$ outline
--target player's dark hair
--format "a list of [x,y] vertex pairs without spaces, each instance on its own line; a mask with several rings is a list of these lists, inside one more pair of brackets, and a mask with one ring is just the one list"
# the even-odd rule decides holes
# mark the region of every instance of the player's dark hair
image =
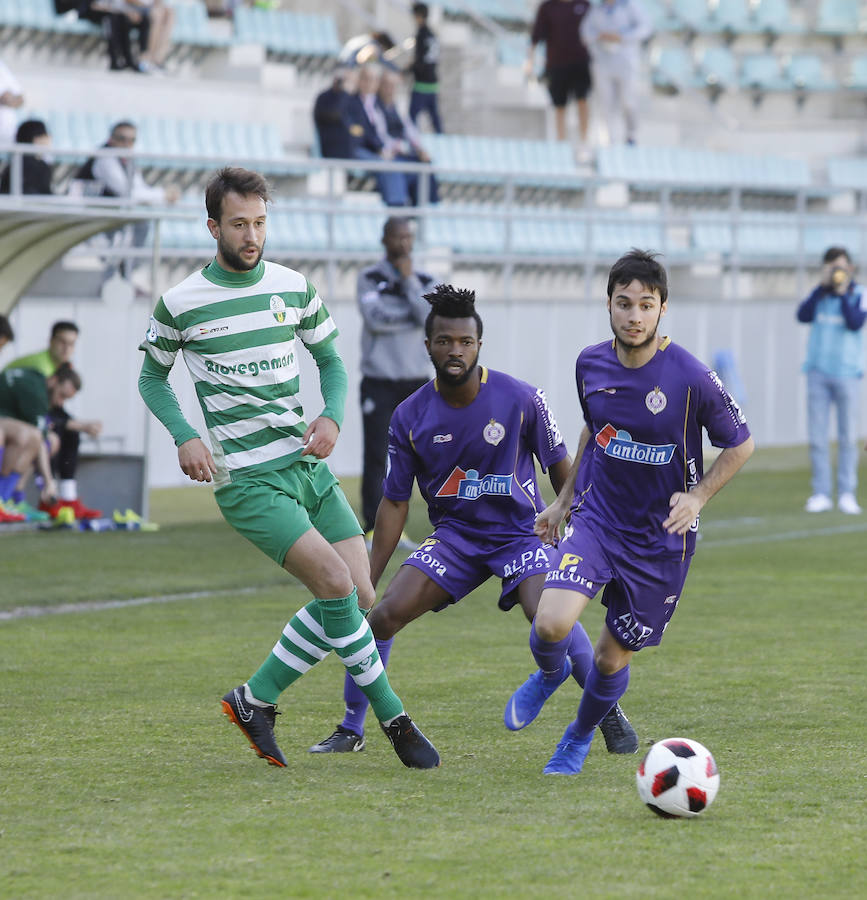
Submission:
[[227,166],[217,171],[207,184],[205,192],[205,198],[206,208],[209,218],[219,222],[221,216],[223,199],[227,193],[233,192],[243,196],[257,195],[266,203],[270,202],[271,197],[269,184],[260,173],[240,167],[231,167]]
[[827,264],[832,262],[841,256],[845,257],[847,261],[851,264],[852,261],[847,249],[841,246],[832,246],[826,250],[823,256],[823,263]]
[[76,391],[80,391],[82,386],[82,379],[78,372],[68,363],[63,363],[57,368],[52,377],[56,379],[58,383],[65,382],[70,382],[74,387]]
[[406,225],[412,226],[413,221],[410,217],[400,216],[393,216],[388,218],[384,224],[383,229],[382,237],[385,238],[391,233],[399,227]]
[[427,3],[413,3],[412,10],[413,15],[418,16],[426,21],[429,14],[429,9]]
[[658,291],[662,303],[666,302],[668,295],[667,275],[665,269],[657,260],[658,253],[632,248],[629,252],[620,257],[614,264],[610,270],[607,288],[608,297],[610,300],[617,285],[628,285],[634,280],[638,280],[647,291]]
[[437,284],[434,289],[422,296],[431,304],[431,309],[425,321],[425,336],[430,339],[433,327],[433,319],[438,316],[444,318],[474,318],[477,325],[477,338],[481,339],[483,331],[483,323],[475,307],[475,294],[472,290],[456,288],[447,284]]
[[110,132],[110,138],[115,139],[120,129],[132,129],[137,131],[137,126],[132,121],[126,120],[121,120],[113,125]]
[[78,334],[79,330],[78,326],[74,322],[66,320],[61,320],[54,323],[52,326],[50,334],[50,338],[55,338],[60,332],[67,331],[72,331]]
[[29,119],[20,123],[17,130],[15,139],[17,143],[33,143],[36,138],[49,135],[45,124],[42,120],[34,119]]
[[14,333],[10,323],[7,317],[3,315],[0,315],[0,338],[5,338],[10,341],[14,341]]

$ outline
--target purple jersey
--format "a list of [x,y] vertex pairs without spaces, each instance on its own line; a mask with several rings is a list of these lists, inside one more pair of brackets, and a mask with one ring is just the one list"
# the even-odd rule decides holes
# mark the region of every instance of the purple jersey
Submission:
[[568,453],[542,391],[505,374],[482,367],[479,393],[470,405],[456,409],[444,401],[434,380],[426,384],[398,406],[391,419],[384,496],[397,502],[410,499],[414,478],[428,506],[430,521],[435,528],[445,524],[474,544],[480,539],[503,541],[532,535],[535,515],[544,508],[536,482],[534,455],[545,469],[564,458]]
[[666,338],[650,362],[634,370],[619,363],[612,340],[583,349],[576,362],[576,378],[581,405],[590,437],[580,463],[573,509],[580,515],[589,515],[619,533],[624,542],[658,550],[687,555],[694,552],[698,520],[686,535],[666,534],[661,525],[668,515],[670,495],[696,485],[703,475],[702,428],[706,429],[712,445],[723,448],[738,446],[750,436],[745,417],[718,377],[691,354]]

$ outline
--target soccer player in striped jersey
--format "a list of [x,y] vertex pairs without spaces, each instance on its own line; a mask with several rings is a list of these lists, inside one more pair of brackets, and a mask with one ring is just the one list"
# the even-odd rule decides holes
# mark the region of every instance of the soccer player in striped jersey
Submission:
[[[432,306],[425,322],[426,345],[437,376],[397,406],[390,425],[386,474],[375,523],[371,559],[372,581],[376,585],[399,540],[405,522],[414,480],[427,503],[433,533],[407,558],[368,617],[382,661],[387,661],[395,633],[423,613],[455,603],[493,576],[501,579],[500,609],[509,610],[519,603],[529,621],[533,620],[552,551],[533,534],[534,520],[542,505],[535,473],[535,458],[547,470],[555,491],[561,488],[572,463],[542,391],[508,375],[477,365],[483,328],[472,291],[441,285],[424,296]],[[570,674],[583,686],[593,651],[584,627],[575,622],[567,640],[567,655],[554,669],[533,673],[527,684],[538,700],[535,712],[506,707],[503,723],[511,730],[520,730],[533,720],[545,701]],[[367,699],[348,678],[344,684],[345,718],[332,735],[311,748],[311,752],[353,752],[363,749]],[[636,752],[638,738],[618,706],[600,726],[610,752]]]
[[[569,525],[547,575],[531,637],[531,650],[541,669],[555,667],[565,659],[571,630],[592,597],[602,590],[601,600],[607,611],[575,720],[568,725],[543,773],[575,775],[582,770],[597,725],[627,689],[631,657],[642,648],[659,644],[678,604],[695,547],[699,513],[709,499],[731,479],[751,455],[754,446],[744,415],[715,373],[667,337],[658,334],[658,325],[668,306],[667,274],[654,255],[634,249],[619,259],[609,272],[607,305],[614,339],[583,349],[576,362],[576,380],[584,424],[572,470],[556,500],[536,520],[536,534],[544,540],[555,541],[562,518],[571,510]],[[702,429],[721,453],[705,473],[702,456]],[[514,693],[512,701],[519,709],[524,703],[525,685]]]
[[[260,174],[227,166],[210,179],[205,195],[209,231],[217,243],[216,259],[165,293],[155,308],[142,348],[146,352],[138,385],[145,403],[176,440],[180,468],[192,481],[215,483],[217,504],[229,524],[309,588],[315,598],[293,616],[267,658],[249,680],[222,697],[223,712],[241,729],[258,755],[277,767],[287,765],[273,732],[278,695],[334,649],[352,679],[368,699],[402,763],[412,768],[438,767],[439,754],[407,715],[388,681],[368,624],[358,606],[368,609],[375,599],[366,549],[358,521],[324,459],[333,451],[343,417],[347,374],[335,345],[337,329],[316,290],[301,273],[263,259],[270,188]],[[167,378],[180,350],[192,377],[208,431],[210,450],[184,417]],[[298,339],[312,355],[319,371],[324,410],[308,425],[299,398]]]

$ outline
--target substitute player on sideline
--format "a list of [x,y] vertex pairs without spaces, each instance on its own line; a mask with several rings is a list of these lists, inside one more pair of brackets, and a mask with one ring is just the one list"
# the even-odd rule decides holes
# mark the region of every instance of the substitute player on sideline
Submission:
[[[439,754],[408,717],[388,681],[369,628],[358,606],[370,607],[375,598],[362,531],[325,459],[333,450],[343,416],[347,374],[335,346],[336,326],[313,286],[300,273],[263,259],[269,186],[258,172],[228,167],[217,172],[207,185],[205,196],[209,231],[218,244],[215,260],[167,292],[157,304],[142,348],[146,353],[139,382],[142,399],[175,438],[181,470],[196,482],[215,482],[217,503],[228,523],[309,588],[314,598],[290,620],[270,654],[249,681],[222,697],[223,712],[243,731],[260,757],[277,766],[287,765],[273,732],[278,695],[334,648],[353,680],[366,695],[401,761],[408,767],[431,768],[439,765]],[[211,441],[212,453],[184,418],[167,378],[180,349],[193,379]],[[298,337],[317,362],[325,408],[308,426],[299,399]]]
[[[580,773],[597,725],[627,689],[631,656],[642,647],[658,645],[678,603],[695,546],[699,514],[705,503],[735,475],[755,448],[743,414],[716,374],[668,338],[657,335],[658,325],[667,308],[667,274],[652,254],[633,249],[615,263],[609,274],[607,303],[614,340],[583,349],[576,363],[576,382],[585,423],[569,477],[554,503],[537,517],[536,532],[542,540],[555,541],[561,520],[572,505],[571,520],[547,578],[531,634],[531,650],[542,671],[555,670],[566,658],[571,629],[591,598],[601,589],[607,612],[575,720],[568,727],[544,771],[547,775]],[[538,696],[523,685],[511,700],[522,716],[537,712]],[[724,448],[707,472],[703,472],[702,427],[715,446]]]
[[[398,542],[406,520],[414,479],[425,499],[434,531],[405,561],[368,617],[383,664],[387,663],[395,633],[429,610],[440,610],[460,600],[494,575],[503,581],[499,605],[505,611],[518,604],[532,623],[552,551],[533,534],[534,517],[541,508],[534,457],[546,468],[555,491],[560,491],[572,464],[542,391],[505,374],[478,366],[483,327],[472,291],[441,285],[424,295],[432,307],[425,321],[425,343],[437,376],[400,404],[391,419],[384,493],[376,515],[371,560],[373,585],[378,582]],[[310,752],[349,752],[363,750],[367,698],[348,677],[343,688],[347,715],[333,734],[312,748]],[[530,678],[536,690],[549,696],[571,673],[582,687],[592,658],[592,647],[583,626],[575,621],[567,640],[567,655],[545,682],[540,672]],[[600,725],[610,752],[635,753],[638,737],[617,705]],[[515,717],[507,707],[504,724],[513,731],[523,728],[531,720]]]

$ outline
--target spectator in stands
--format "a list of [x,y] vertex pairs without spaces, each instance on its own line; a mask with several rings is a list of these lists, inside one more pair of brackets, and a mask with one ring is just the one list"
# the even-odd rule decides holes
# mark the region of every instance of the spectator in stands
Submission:
[[363,425],[362,523],[369,542],[382,492],[382,482],[385,472],[388,431],[391,415],[398,404],[430,379],[430,364],[424,341],[423,325],[431,307],[422,295],[433,287],[435,278],[414,268],[412,257],[414,238],[413,223],[407,218],[391,217],[386,222],[381,236],[386,256],[377,263],[364,269],[358,277],[357,294],[362,320],[361,353],[361,406]]
[[[387,70],[382,73],[377,98],[377,105],[382,115],[381,120],[385,127],[384,133],[380,135],[388,153],[397,161],[421,162],[430,163],[431,159],[423,146],[417,128],[397,109],[396,98],[400,77],[396,72]],[[412,205],[418,205],[420,176],[416,174],[407,174],[407,185]],[[428,180],[428,200],[432,203],[438,203],[438,186],[435,176],[431,174]]]
[[[51,181],[52,173],[51,167],[42,154],[21,154],[21,174],[20,193],[25,194],[43,195],[52,193]],[[51,138],[43,121],[33,119],[22,122],[19,126],[15,138],[17,144],[32,144],[45,148],[51,145]],[[11,161],[0,177],[0,193],[7,194],[11,192],[12,171],[13,165]]]
[[589,123],[587,98],[591,88],[590,65],[588,51],[580,36],[580,26],[590,7],[590,0],[544,0],[537,9],[525,70],[527,77],[532,77],[537,44],[545,42],[546,50],[545,73],[551,100],[554,108],[557,139],[564,142],[567,138],[566,113],[570,96],[576,98],[582,157],[590,158],[587,146]]
[[0,351],[10,342],[14,340],[14,332],[8,318],[4,315],[0,315]]
[[[59,484],[56,500],[39,506],[55,518],[62,507],[70,506],[76,519],[98,518],[102,512],[87,507],[79,499],[76,478],[81,433],[96,437],[102,433],[101,421],[77,419],[70,414],[51,392],[51,378],[63,369],[72,370],[71,363],[79,333],[77,325],[70,321],[58,321],[52,326],[48,348],[13,360],[4,370],[4,374],[14,371],[37,373],[48,385],[51,402],[39,415],[45,417],[57,439],[57,446],[53,449],[54,463]],[[28,390],[42,396],[38,383],[28,376]],[[17,416],[33,424],[38,424],[31,416]],[[74,393],[80,390],[80,379]]]
[[625,123],[624,137],[626,144],[634,144],[636,139],[641,44],[653,34],[653,23],[639,0],[603,0],[588,11],[581,25],[581,37],[591,54],[593,62],[593,77],[596,93],[605,118],[610,144],[617,142],[620,118]]
[[17,79],[5,63],[0,60],[0,145],[8,144],[13,142],[17,126],[17,115],[15,111],[23,105],[24,97],[21,87]]
[[[70,184],[70,192],[79,192],[87,196],[126,198],[140,204],[174,204],[181,194],[176,186],[150,186],[136,168],[134,156],[109,156],[91,157],[77,172]],[[137,137],[136,125],[124,119],[113,126],[104,148],[125,148],[132,154]],[[142,220],[127,228],[121,228],[108,233],[112,240],[131,243],[133,247],[140,247],[145,244],[150,226],[148,221]],[[122,260],[120,267],[122,275],[130,275],[131,263]],[[114,273],[112,268],[108,274]]]
[[[40,509],[47,510],[61,507],[56,499],[58,489],[51,469],[51,457],[57,454],[62,443],[55,432],[51,414],[52,409],[59,408],[76,394],[81,386],[80,376],[68,363],[64,363],[48,377],[33,369],[9,368],[0,373],[0,427],[5,445],[0,466],[0,501],[3,511],[22,514],[27,518],[45,518],[27,504],[24,498],[24,489],[34,467],[43,480]],[[65,504],[73,508],[72,518],[78,518],[72,504]],[[98,510],[88,510],[98,516]]]
[[315,100],[313,115],[318,137],[321,156],[327,158],[352,159],[352,143],[349,131],[349,102],[355,87],[356,70],[340,65],[334,72],[331,87],[320,93]]
[[353,36],[347,40],[339,53],[338,60],[343,65],[359,67],[374,64],[396,70],[392,57],[400,50],[387,32],[380,31]]
[[417,126],[419,114],[427,113],[430,118],[431,126],[436,133],[442,133],[442,129],[438,105],[438,94],[439,88],[437,66],[439,61],[440,49],[439,41],[428,25],[429,6],[424,3],[413,3],[412,11],[417,27],[414,48],[414,60],[410,70],[414,80],[410,99],[409,114],[412,123]]
[[132,20],[133,26],[139,31],[140,53],[139,69],[147,73],[162,71],[167,57],[171,49],[171,36],[175,20],[175,11],[162,0],[126,0],[127,15],[138,16],[138,21]]
[[860,381],[863,375],[863,347],[862,328],[867,317],[867,301],[863,288],[854,281],[854,266],[847,249],[834,245],[824,253],[821,281],[799,306],[797,312],[798,321],[811,324],[807,348],[807,355],[803,368],[807,375],[807,418],[812,476],[812,493],[806,503],[805,511],[815,513],[832,509],[829,440],[830,409],[836,407],[838,442],[837,501],[840,512],[859,515],[862,511],[856,499],[857,479],[857,423],[860,394]]
[[[78,11],[80,16],[101,25],[106,38],[109,57],[109,68],[113,71],[128,69],[138,72],[144,72],[132,51],[131,32],[133,26],[140,23],[140,17],[135,11],[128,12],[124,0],[85,0]],[[139,33],[141,39],[141,29]]]
[[[360,160],[376,160],[391,161],[395,153],[386,147],[385,138],[387,131],[381,109],[377,104],[377,96],[381,75],[381,69],[372,63],[361,67],[358,82],[358,92],[351,97],[348,105],[352,158]],[[387,206],[405,206],[409,204],[409,187],[406,173],[394,171],[378,171],[374,173],[379,191]]]

